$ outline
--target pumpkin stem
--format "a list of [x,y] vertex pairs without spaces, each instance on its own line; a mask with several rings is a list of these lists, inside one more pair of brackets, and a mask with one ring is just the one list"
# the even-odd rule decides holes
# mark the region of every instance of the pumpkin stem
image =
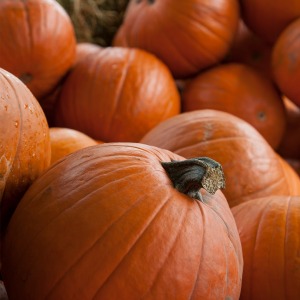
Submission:
[[167,173],[172,182],[174,186],[178,191],[187,195],[195,199],[203,202],[203,199],[199,189],[203,188],[212,195],[219,189],[225,189],[225,178],[222,167],[219,163],[212,159],[207,157],[199,157],[180,161],[162,162],[161,164]]

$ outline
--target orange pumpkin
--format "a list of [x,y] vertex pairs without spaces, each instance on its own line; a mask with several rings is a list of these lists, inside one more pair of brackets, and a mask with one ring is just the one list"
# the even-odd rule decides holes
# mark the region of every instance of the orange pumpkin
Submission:
[[300,228],[300,197],[282,196],[271,196],[257,199],[239,205],[231,209],[238,227],[242,244],[244,261],[244,266],[241,297],[240,300],[279,300],[286,299],[295,300],[300,299],[300,287],[299,283],[300,277],[299,244]]
[[140,142],[147,144],[167,149],[187,158],[199,156],[208,156],[216,160],[222,164],[227,181],[224,193],[231,207],[254,198],[261,197],[268,195],[278,195],[282,194],[295,195],[300,195],[300,181],[298,176],[295,172],[270,146],[263,137],[259,134],[255,128],[245,121],[231,114],[225,112],[214,110],[205,109],[196,111],[187,112],[171,118],[159,124],[145,135]]
[[185,159],[166,150],[135,143],[109,143],[82,149],[66,157],[50,167],[31,187],[21,201],[9,225],[4,245],[3,276],[9,296],[13,299],[35,300],[46,299],[142,299],[239,299],[243,263],[240,242],[234,219],[222,192],[218,191],[213,195],[201,191],[205,203],[196,200],[176,190],[163,167],[161,162],[169,162],[173,159],[185,163]]
[[168,68],[158,59],[153,55],[143,50],[113,47],[108,47],[88,56],[74,67],[66,79],[56,107],[56,127],[66,127],[75,129],[84,133],[95,139],[110,142],[130,141],[135,142],[158,123],[170,117],[180,113],[180,97],[174,80]]
[[83,43],[78,43],[76,46],[76,59],[74,65],[75,65],[80,62],[80,61],[85,59],[86,56],[95,54],[99,52],[102,48],[102,47],[96,44],[87,42],[81,42]]
[[226,63],[209,69],[201,73],[189,82],[185,87],[182,96],[182,103],[183,111],[190,111],[200,109],[216,109],[230,113],[246,121],[256,128],[269,143],[273,148],[277,148],[283,136],[286,125],[286,119],[285,108],[281,97],[271,80],[246,64],[232,63]]
[[43,97],[52,90],[72,65],[75,59],[76,42],[74,28],[68,15],[56,0],[18,0],[14,1],[6,0],[0,1],[0,67],[8,71],[16,76],[23,81],[37,98]]
[[175,78],[182,78],[194,75],[201,70],[222,60],[226,55],[231,45],[238,26],[239,12],[238,1],[234,0],[220,1],[193,0],[177,1],[161,0],[157,1],[130,1],[125,14],[123,22],[116,34],[114,41],[114,46],[125,46],[142,48],[154,54],[162,60],[169,68],[172,72]]
[[51,150],[51,164],[52,164],[61,158],[73,152],[86,147],[96,145],[100,143],[96,141],[83,133],[73,129],[67,128],[51,127],[49,131],[50,132]]
[[250,29],[257,34],[264,40],[271,44],[275,42],[279,35],[289,23],[296,19],[298,17],[300,17],[300,4],[299,0],[254,0],[240,0],[241,13],[245,22]]
[[237,33],[236,34],[232,45],[229,52],[226,57],[224,61],[228,62],[232,62],[243,63],[248,65],[254,68],[267,77],[272,79],[271,66],[271,57],[272,47],[246,26],[242,19],[240,19]]
[[[277,39],[272,51],[272,71],[274,79],[280,90],[284,95],[300,107],[300,91],[299,87],[300,75],[300,59],[299,55],[300,49],[300,17],[297,19],[288,26],[284,30]],[[300,7],[300,0],[299,5]]]
[[17,77],[0,68],[0,118],[1,122],[0,131],[0,206],[0,224],[2,234],[8,222],[20,199],[31,184],[50,164],[50,147],[49,130],[46,118],[38,102],[26,86]]

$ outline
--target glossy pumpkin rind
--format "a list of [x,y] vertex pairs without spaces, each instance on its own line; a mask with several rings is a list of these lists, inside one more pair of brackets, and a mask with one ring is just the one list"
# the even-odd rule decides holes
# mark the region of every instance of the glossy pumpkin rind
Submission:
[[22,80],[37,98],[43,97],[53,89],[59,81],[66,73],[72,65],[75,59],[76,43],[74,28],[68,15],[57,1],[51,0],[5,0],[0,2],[0,67],[10,72]]
[[137,142],[143,135],[160,122],[170,117],[180,113],[180,97],[173,78],[165,64],[151,54],[139,49],[108,47],[86,58],[77,64],[67,77],[56,107],[56,126],[76,129],[96,139],[106,142]]
[[293,195],[300,195],[300,183],[299,178],[296,174],[271,147],[255,128],[245,121],[231,114],[225,112],[214,110],[204,109],[201,110],[183,113],[167,120],[161,123],[149,132],[141,139],[141,143],[147,144],[170,150],[184,157],[189,158],[200,156],[207,156],[221,163],[225,174],[226,182],[225,196],[231,207],[260,196],[284,194]]
[[1,122],[0,131],[0,197],[1,219],[1,232],[4,231],[7,224],[12,214],[20,199],[31,184],[50,164],[50,160],[51,156],[50,147],[49,128],[44,113],[38,102],[29,90],[17,77],[0,68],[0,118]]
[[278,300],[285,299],[296,300],[300,298],[300,288],[299,284],[300,276],[299,246],[300,228],[300,197],[282,196],[271,196],[269,197],[259,198],[232,208],[232,211],[238,227],[243,249],[244,267],[241,300]]
[[123,22],[116,34],[114,41],[115,46],[137,47],[153,53],[163,61],[172,72],[175,78],[181,78],[193,76],[201,70],[215,64],[224,58],[228,51],[231,45],[238,26],[239,14],[238,2],[235,0],[219,1],[191,0],[179,1],[161,0],[151,3],[148,1],[131,1],[126,11]]
[[206,204],[202,203],[176,191],[161,164],[162,161],[183,160],[183,158],[165,150],[140,144],[118,143],[108,143],[79,150],[54,165],[31,186],[18,207],[10,224],[4,245],[4,255],[3,274],[8,292],[12,300],[17,299],[21,294],[22,299],[138,299],[224,299],[228,297],[238,300],[242,270],[242,256],[238,234],[233,217],[223,194],[219,191],[213,196],[202,191]]
[[215,109],[230,113],[250,123],[268,142],[276,150],[283,137],[287,122],[286,117],[284,104],[280,94],[271,80],[263,75],[253,68],[245,64],[237,63],[224,63],[202,72],[194,78],[189,81],[186,85],[182,94],[182,111],[190,111],[200,109]]

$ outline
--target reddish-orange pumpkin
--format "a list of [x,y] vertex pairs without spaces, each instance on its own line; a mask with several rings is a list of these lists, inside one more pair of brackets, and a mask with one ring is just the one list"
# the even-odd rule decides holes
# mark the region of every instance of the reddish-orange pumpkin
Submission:
[[136,142],[153,127],[165,119],[180,113],[180,97],[174,80],[168,68],[158,59],[154,55],[139,49],[108,47],[94,54],[88,56],[74,67],[66,79],[56,108],[56,126],[76,129],[96,139],[106,142],[116,142],[125,141]]
[[51,164],[52,164],[61,158],[73,152],[86,147],[96,145],[100,143],[83,133],[79,131],[69,128],[51,127],[49,131],[50,131],[51,151]]
[[203,191],[204,204],[177,191],[160,163],[185,159],[169,151],[136,143],[109,143],[82,149],[66,157],[50,167],[30,188],[20,203],[9,225],[4,245],[3,258],[3,276],[10,299],[36,300],[45,299],[165,299],[239,299],[243,263],[240,242],[235,222],[222,191],[218,191],[213,196]]
[[96,44],[87,42],[81,42],[83,43],[78,43],[76,46],[76,59],[74,65],[85,59],[86,56],[91,55],[98,53],[101,49],[103,49],[102,47]]
[[1,0],[0,5],[0,67],[5,69],[16,76],[23,81],[37,98],[41,97],[51,91],[72,65],[75,59],[76,43],[74,28],[68,15],[58,3],[56,0]]
[[299,244],[300,230],[300,197],[282,196],[269,196],[244,203],[233,208],[232,209],[238,228],[242,244],[244,261],[244,266],[241,297],[240,300],[280,300],[285,299],[296,300],[300,299],[300,287],[299,283],[300,277]]
[[300,1],[298,0],[240,0],[241,9],[241,13],[246,24],[257,34],[266,41],[271,44],[275,42],[279,35],[289,23],[300,16]]
[[189,81],[185,87],[182,96],[182,103],[183,111],[190,111],[200,109],[216,109],[230,113],[246,121],[256,128],[269,143],[273,148],[277,148],[283,136],[286,125],[286,117],[284,104],[280,94],[279,94],[272,81],[251,67],[245,64],[233,63],[228,63],[219,65],[201,73],[196,77]]
[[[299,106],[300,106],[300,91],[299,87],[300,75],[300,58],[299,54],[300,50],[300,17],[285,28],[276,41],[273,48],[272,53],[272,71],[274,80],[278,86],[282,93]],[[300,0],[299,5],[300,7]]]
[[225,59],[226,62],[234,62],[243,63],[251,66],[267,77],[271,78],[271,57],[272,47],[262,39],[250,30],[245,24],[241,18],[240,20],[238,30],[236,34],[232,45],[228,54]]
[[114,41],[114,45],[121,46],[139,47],[153,53],[165,62],[176,78],[181,78],[191,76],[203,69],[216,63],[223,59],[231,46],[236,31],[238,26],[239,12],[238,1],[234,0],[221,1],[213,0],[191,0],[179,1],[161,0],[157,1],[153,0],[151,1],[130,1],[126,11],[123,23],[117,32]]
[[0,68],[0,118],[1,122],[0,131],[0,218],[1,232],[3,233],[8,222],[20,199],[31,184],[50,164],[50,149],[49,128],[44,114],[38,102],[29,90],[17,77]]
[[226,178],[226,187],[224,193],[231,207],[254,198],[270,195],[286,194],[293,195],[300,195],[300,179],[293,169],[280,157],[275,152],[255,128],[245,121],[231,114],[221,111],[204,109],[196,111],[187,112],[171,118],[161,123],[146,134],[140,142],[170,150],[184,157],[189,158],[199,156],[208,156],[222,164]]

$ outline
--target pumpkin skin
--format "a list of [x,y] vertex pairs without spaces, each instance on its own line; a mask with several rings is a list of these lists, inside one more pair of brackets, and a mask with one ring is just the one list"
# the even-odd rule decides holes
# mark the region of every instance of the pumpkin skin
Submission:
[[285,29],[280,35],[276,41],[273,47],[272,54],[272,71],[274,80],[283,94],[292,101],[300,107],[300,93],[299,89],[300,71],[300,60],[299,56],[300,48],[300,18],[298,18],[288,26]]
[[222,192],[218,191],[213,196],[203,192],[206,204],[191,198],[177,191],[162,167],[161,161],[184,160],[183,158],[165,150],[136,143],[108,143],[82,149],[69,155],[52,166],[31,187],[21,201],[10,223],[4,244],[3,276],[10,299],[91,299],[189,299],[235,299],[239,299],[242,270],[242,256],[239,238],[234,219]]
[[98,53],[101,49],[103,49],[102,47],[96,44],[87,42],[83,42],[81,43],[77,43],[76,48],[76,59],[74,65],[85,59],[86,56],[91,55]]
[[189,111],[203,109],[214,109],[224,111],[232,114],[246,121],[259,131],[274,149],[276,149],[283,137],[286,125],[286,119],[285,108],[281,96],[276,89],[272,81],[251,67],[245,64],[235,63],[227,63],[213,67],[201,73],[190,81],[185,87],[182,97],[182,111]]
[[73,152],[83,148],[99,144],[101,142],[98,142],[83,133],[73,129],[67,128],[52,127],[48,129],[50,133],[51,151],[51,164],[52,164],[61,158]]
[[282,196],[268,196],[270,197],[260,198],[231,208],[238,227],[243,249],[244,265],[241,300],[278,300],[285,299],[296,300],[300,298],[300,288],[299,284],[300,276],[299,246],[300,226],[299,220],[300,216],[300,197]]
[[273,44],[284,29],[287,25],[300,16],[300,2],[297,0],[275,0],[277,1],[269,0],[240,0],[241,12],[243,19],[249,28],[258,35],[264,40],[270,44]]
[[245,121],[231,114],[225,112],[214,110],[205,109],[196,111],[187,112],[171,118],[161,123],[150,131],[141,139],[141,143],[147,144],[170,150],[184,157],[188,158],[200,156],[207,156],[219,162],[223,167],[226,179],[226,188],[223,192],[231,208],[232,207],[255,198],[270,195],[286,194],[293,195],[300,195],[300,183],[298,175],[294,171],[271,147],[255,128]]
[[94,54],[88,56],[74,67],[66,79],[55,110],[56,114],[56,127],[66,127],[75,129],[84,133],[97,140],[101,140],[105,142],[136,142],[141,139],[143,135],[160,122],[170,117],[180,113],[180,97],[175,82],[169,70],[161,61],[151,54],[139,49],[108,47]]
[[1,233],[3,233],[8,222],[20,199],[31,184],[50,164],[51,155],[50,150],[49,128],[44,114],[38,102],[26,86],[17,77],[0,68],[0,118],[1,122],[0,131],[0,193]]
[[223,59],[229,50],[238,27],[239,15],[239,10],[238,1],[234,0],[221,1],[191,0],[179,1],[161,0],[159,1],[130,1],[125,14],[123,22],[116,34],[113,44],[116,46],[136,47],[141,48],[153,53],[163,61],[169,68],[176,79],[189,77],[194,75],[203,69],[215,64]]
[[232,45],[224,61],[229,62],[243,63],[248,65],[254,68],[267,77],[272,79],[271,64],[271,60],[272,46],[267,43],[256,34],[248,28],[245,24],[242,19],[240,19],[238,29],[236,34]]
[[34,95],[37,98],[43,97],[52,90],[72,65],[75,59],[76,43],[74,28],[68,15],[56,0],[17,0],[15,1],[5,0],[0,2],[0,67],[8,71],[16,76],[24,82]]

